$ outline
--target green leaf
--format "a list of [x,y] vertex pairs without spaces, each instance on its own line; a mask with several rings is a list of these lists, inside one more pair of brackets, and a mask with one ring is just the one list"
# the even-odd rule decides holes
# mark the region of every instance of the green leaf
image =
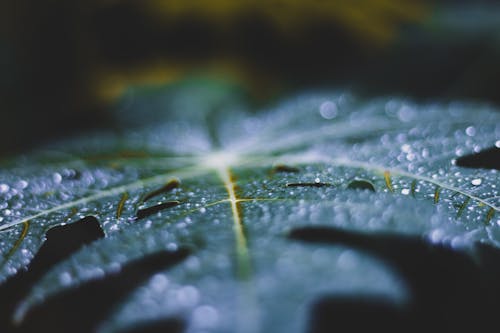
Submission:
[[436,104],[420,105],[401,99],[361,100],[347,93],[331,93],[298,96],[269,109],[250,112],[235,91],[206,84],[199,86],[185,85],[135,98],[132,104],[124,103],[120,129],[114,132],[97,133],[62,143],[9,162],[0,173],[1,236],[0,251],[2,258],[0,280],[4,280],[26,266],[41,246],[46,232],[54,226],[75,222],[88,215],[97,217],[106,236],[79,251],[54,267],[33,286],[14,314],[15,320],[22,321],[27,311],[35,305],[42,304],[54,294],[110,273],[129,262],[159,251],[190,247],[193,254],[174,267],[154,275],[142,286],[126,297],[98,327],[104,332],[113,331],[150,320],[179,316],[188,322],[188,331],[229,332],[300,332],[307,324],[307,306],[322,294],[383,295],[396,302],[408,301],[408,291],[391,267],[368,254],[343,246],[314,246],[289,240],[286,234],[297,227],[320,225],[367,233],[386,233],[424,237],[431,242],[467,249],[477,241],[500,245],[498,175],[496,170],[460,168],[455,164],[457,157],[498,145],[500,114],[485,106],[463,104],[441,105]]

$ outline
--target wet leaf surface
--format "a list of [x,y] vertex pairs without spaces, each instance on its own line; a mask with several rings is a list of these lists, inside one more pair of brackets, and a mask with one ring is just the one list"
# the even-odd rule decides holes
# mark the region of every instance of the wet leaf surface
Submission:
[[[0,172],[0,256],[0,293],[19,282],[16,302],[3,302],[2,318],[18,325],[8,329],[28,332],[43,327],[66,332],[71,324],[62,318],[87,314],[85,329],[107,332],[169,328],[189,332],[318,332],[334,325],[328,314],[345,311],[345,326],[357,317],[370,318],[382,328],[393,314],[403,322],[405,318],[456,325],[462,321],[444,320],[455,313],[457,296],[482,305],[460,312],[484,323],[490,314],[487,307],[497,305],[488,294],[499,296],[496,282],[485,277],[496,268],[499,242],[499,176],[496,168],[463,167],[461,156],[474,155],[496,144],[500,135],[500,113],[485,106],[463,104],[436,104],[418,105],[402,99],[361,100],[345,92],[298,96],[266,110],[250,110],[243,101],[216,87],[177,86],[162,93],[138,95],[132,103],[125,103],[120,130],[72,139],[9,162]],[[104,234],[63,252],[37,273],[32,267],[51,240],[49,235],[61,225],[72,226],[90,220]],[[155,121],[141,120],[141,109],[154,114]],[[321,112],[326,104],[337,111],[325,117]],[[19,283],[21,275],[32,275],[30,283]],[[48,320],[47,309],[56,309]]]

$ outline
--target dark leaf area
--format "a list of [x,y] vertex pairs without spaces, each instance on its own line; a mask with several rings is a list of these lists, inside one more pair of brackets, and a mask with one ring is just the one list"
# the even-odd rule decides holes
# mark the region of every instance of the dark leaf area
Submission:
[[384,235],[370,235],[355,233],[327,227],[299,228],[294,230],[289,235],[289,239],[316,244],[342,244],[365,251],[386,261],[394,268],[409,287],[412,296],[408,305],[397,306],[381,298],[342,298],[326,296],[315,304],[311,311],[310,332],[330,332],[337,329],[342,330],[360,329],[364,327],[375,327],[380,330],[394,332],[398,331],[421,332],[431,328],[437,331],[463,331],[486,330],[496,325],[496,310],[500,305],[500,288],[497,281],[500,277],[500,249],[477,243],[474,257],[444,246],[435,246],[419,238],[399,237]]
[[456,162],[458,166],[470,168],[480,168],[500,170],[500,147],[492,147],[476,153],[464,156],[458,158]]

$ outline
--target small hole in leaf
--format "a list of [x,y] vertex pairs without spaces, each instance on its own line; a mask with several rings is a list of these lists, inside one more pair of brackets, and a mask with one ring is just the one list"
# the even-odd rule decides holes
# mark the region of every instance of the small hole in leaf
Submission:
[[138,220],[144,218],[161,211],[165,209],[171,208],[179,205],[181,203],[178,201],[168,201],[163,203],[146,208],[137,210],[137,214],[135,220]]
[[300,169],[296,167],[286,165],[282,164],[279,164],[275,166],[272,171],[274,173],[296,173],[300,172]]
[[456,160],[456,165],[461,167],[474,168],[478,168],[493,169],[500,170],[500,148],[495,147],[491,147],[482,151],[461,157]]
[[349,183],[347,187],[348,189],[363,190],[368,190],[370,191],[375,192],[375,188],[373,184],[367,180],[359,179],[355,179]]
[[333,186],[333,185],[329,183],[317,182],[302,182],[298,183],[288,183],[287,182],[286,187],[315,187],[319,188],[324,187],[328,187]]
[[168,181],[165,185],[158,189],[150,192],[145,195],[141,201],[142,202],[144,202],[152,198],[162,194],[170,191],[180,186],[180,181],[176,179],[171,179],[173,180]]

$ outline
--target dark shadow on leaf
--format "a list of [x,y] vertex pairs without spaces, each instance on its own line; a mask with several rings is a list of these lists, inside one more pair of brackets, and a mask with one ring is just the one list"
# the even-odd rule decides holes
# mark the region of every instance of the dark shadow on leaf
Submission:
[[341,299],[334,297],[327,297],[316,303],[312,312],[310,331],[315,333],[348,330],[365,320],[369,323],[390,331],[400,331],[399,323],[404,322],[404,331],[420,332],[429,330],[446,332],[459,331],[483,331],[496,325],[497,310],[500,306],[500,250],[484,244],[476,246],[473,258],[470,254],[441,245],[433,244],[416,237],[380,234],[366,234],[346,231],[329,227],[307,227],[293,230],[288,237],[292,239],[311,243],[344,245],[366,252],[383,260],[395,270],[408,286],[411,296],[409,305],[402,307],[390,306],[377,302],[368,302],[363,299]]
[[120,333],[181,333],[185,331],[186,327],[186,323],[184,320],[177,318],[166,318],[166,319],[144,323],[138,325],[126,330],[120,331]]
[[330,332],[363,332],[370,328],[375,332],[406,332],[409,330],[408,326],[408,315],[404,309],[399,308],[384,297],[374,295],[365,297],[353,297],[343,296],[331,297],[325,296],[314,304],[311,310],[311,317],[309,321],[309,333]]
[[[109,316],[112,309],[133,290],[146,281],[149,277],[157,272],[164,270],[184,260],[191,253],[186,249],[180,249],[176,251],[164,251],[152,254],[124,265],[119,272],[111,273],[100,279],[90,281],[84,284],[61,292],[48,299],[40,305],[33,308],[27,315],[16,332],[95,332],[99,325]],[[166,327],[179,327],[174,322]],[[151,329],[156,328],[152,325]]]
[[482,151],[461,157],[456,160],[456,165],[458,166],[470,168],[478,168],[493,169],[500,170],[500,148],[495,147],[491,147]]
[[41,247],[31,262],[26,270],[21,270],[15,275],[9,279],[0,286],[0,331],[3,332],[12,329],[10,325],[14,309],[21,299],[26,296],[33,284],[37,281],[55,265],[69,257],[83,246],[105,236],[96,218],[90,216],[82,219],[74,223],[62,226],[57,226],[49,230],[46,234],[46,240]]

